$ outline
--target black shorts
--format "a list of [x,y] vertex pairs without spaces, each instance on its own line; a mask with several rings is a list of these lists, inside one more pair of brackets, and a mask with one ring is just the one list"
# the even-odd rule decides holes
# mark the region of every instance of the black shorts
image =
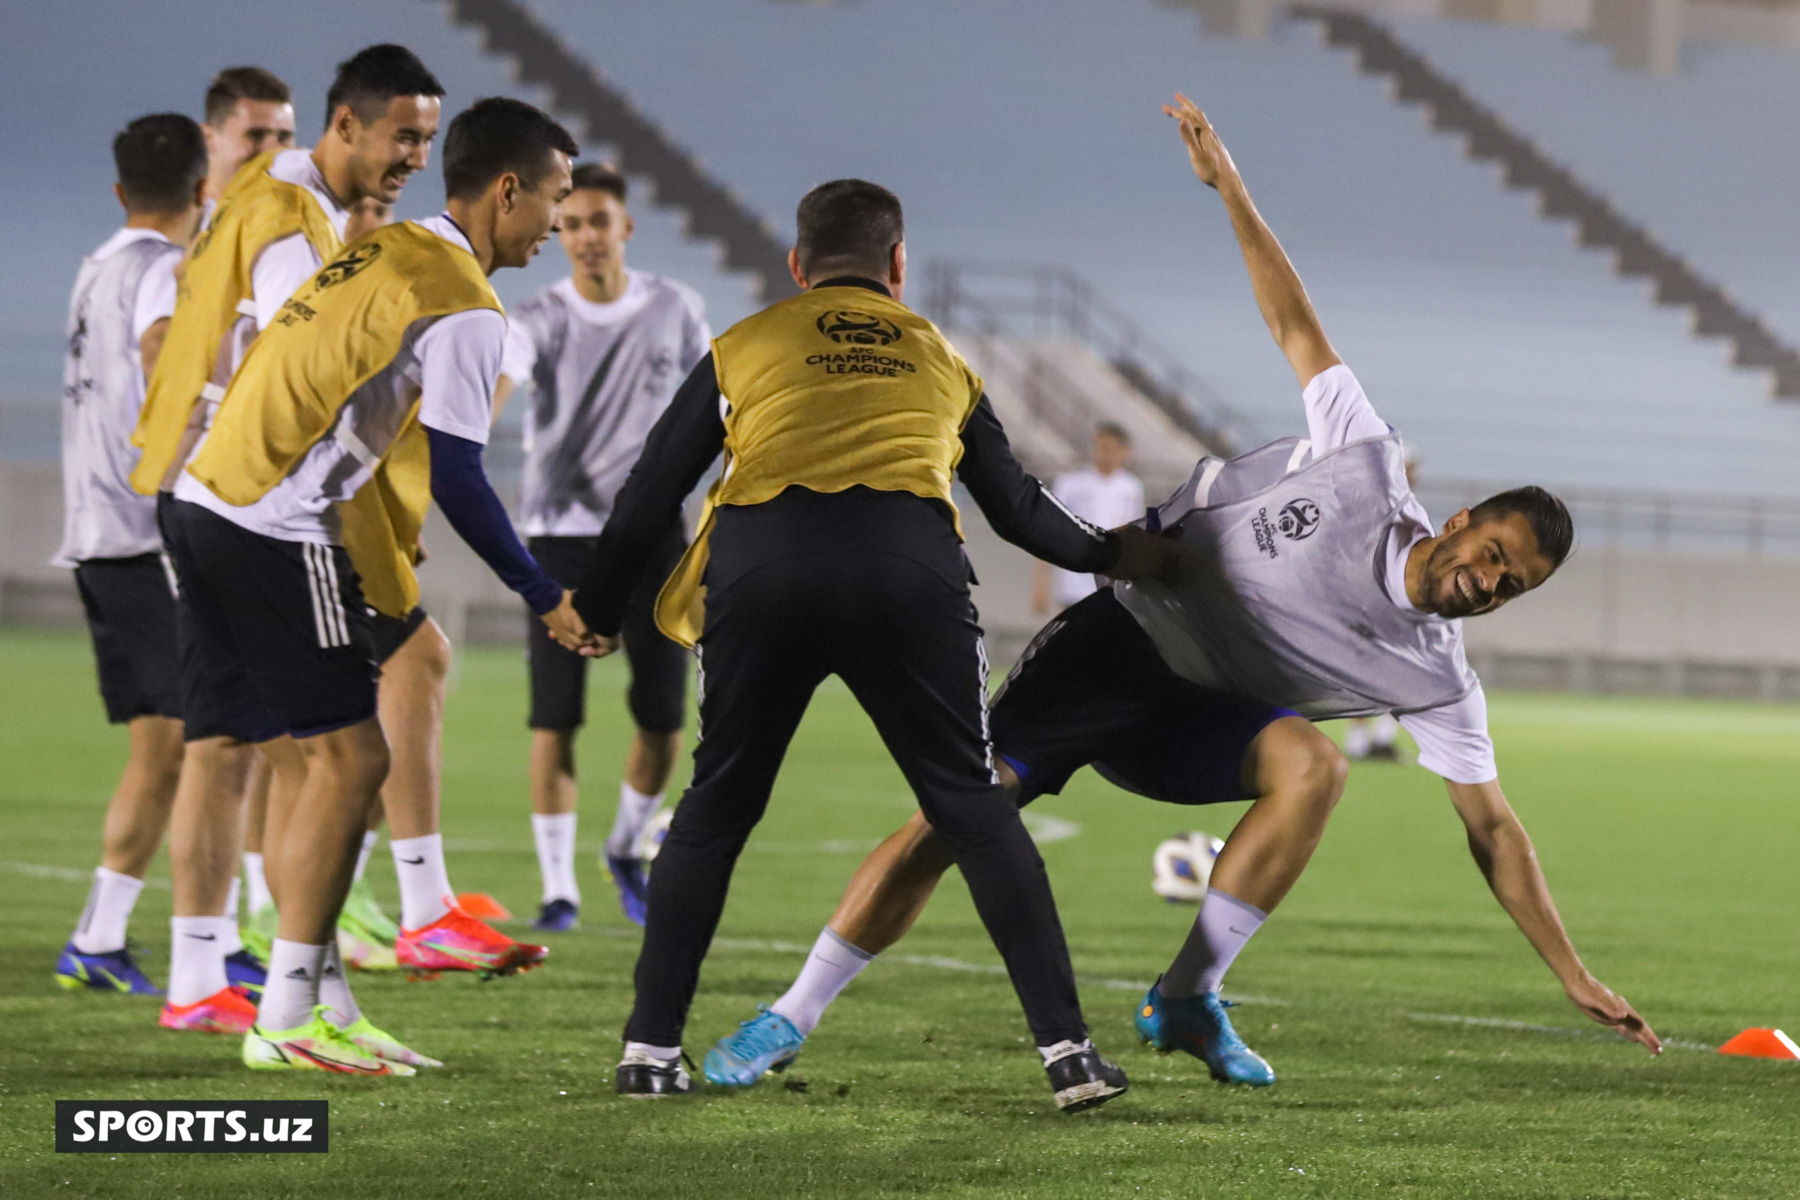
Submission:
[[[626,704],[638,729],[662,733],[679,732],[685,719],[688,651],[666,637],[655,627],[653,611],[657,594],[685,551],[686,538],[677,526],[659,547],[626,607],[621,633],[630,673]],[[588,660],[551,640],[540,618],[528,614],[528,659],[531,701],[528,725],[533,729],[562,731],[580,728],[585,722],[585,696]],[[545,537],[530,538],[527,548],[551,577],[568,589],[578,585],[598,539],[593,537]]]
[[421,606],[415,606],[403,617],[390,617],[371,608],[367,609],[370,622],[374,657],[376,665],[385,665],[430,617]]
[[1125,789],[1153,799],[1180,804],[1206,804],[1252,798],[1243,781],[1244,758],[1262,728],[1294,711],[1235,695],[1209,690],[1182,678],[1165,664],[1150,639],[1108,589],[1102,589],[1054,618],[1029,645],[994,701],[989,720],[994,746],[1022,781],[1021,804],[1042,795],[1059,793],[1074,771],[1091,764],[1101,776]]
[[160,552],[129,557],[89,559],[76,565],[75,578],[95,651],[100,691],[109,723],[122,724],[142,716],[181,717],[177,642],[176,589],[171,565]]
[[[199,692],[219,710],[206,714],[223,735],[246,741],[264,741],[283,733],[305,738],[355,724],[375,716],[377,668],[368,612],[356,574],[343,548],[280,540],[251,532],[198,505],[176,499],[167,505],[165,521],[182,591],[184,654],[193,653]],[[219,735],[195,732],[191,714],[188,737]]]

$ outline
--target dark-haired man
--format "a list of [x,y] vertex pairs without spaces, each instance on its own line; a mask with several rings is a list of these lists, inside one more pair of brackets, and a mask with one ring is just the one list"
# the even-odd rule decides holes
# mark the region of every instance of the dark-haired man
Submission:
[[57,962],[55,974],[62,987],[156,994],[127,947],[125,931],[147,869],[167,826],[182,757],[174,587],[156,524],[155,503],[132,489],[128,480],[135,456],[129,439],[176,302],[176,268],[202,217],[207,156],[200,128],[185,115],[156,113],[134,121],[114,139],[115,192],[126,213],[126,222],[81,263],[69,311],[62,421],[65,532],[54,563],[73,568],[95,650],[101,694],[109,722],[127,727],[128,759],[105,819],[102,859],[78,926]]
[[615,504],[579,592],[580,611],[608,651],[615,647],[628,604],[676,520],[682,500],[722,450],[726,460],[693,544],[659,595],[658,627],[699,654],[704,684],[693,783],[678,805],[651,878],[647,926],[616,1088],[626,1094],[680,1094],[693,1086],[680,1065],[680,1036],[737,857],[764,809],[788,743],[821,680],[837,673],[869,714],[925,810],[944,833],[1014,981],[1060,1108],[1076,1112],[1124,1092],[1126,1077],[1089,1042],[1044,865],[1000,786],[987,733],[985,657],[950,487],[958,475],[1000,535],[1062,567],[1132,577],[1163,568],[1165,547],[1140,531],[1104,532],[1071,516],[1020,468],[975,374],[934,327],[902,303],[907,266],[900,203],[887,189],[855,179],[817,187],[800,202],[790,270],[803,291],[738,324],[715,340],[654,429]]
[[[606,166],[590,163],[574,168],[572,193],[562,207],[560,240],[572,272],[512,311],[501,387],[530,383],[533,395],[524,421],[525,462],[519,522],[531,552],[560,583],[575,585],[646,436],[711,341],[700,296],[681,283],[627,267],[626,246],[633,232],[625,178]],[[602,855],[628,919],[643,924],[646,880],[634,847],[661,802],[679,747],[686,702],[687,653],[656,629],[652,612],[656,589],[687,548],[680,520],[671,525],[625,615],[624,646],[632,677],[626,700],[636,729],[629,749],[615,818]],[[529,772],[533,832],[542,876],[542,906],[535,928],[557,933],[574,927],[581,897],[575,867],[577,804],[575,738],[585,719],[586,659],[543,637],[532,637],[529,650],[531,742]]]
[[[341,249],[350,207],[368,197],[391,203],[412,174],[425,166],[438,123],[442,87],[417,57],[401,46],[369,46],[341,64],[329,91],[325,134],[312,150],[288,149],[256,158],[238,170],[191,250],[181,276],[176,308],[133,440],[143,451],[131,481],[143,494],[158,494],[163,509],[248,347],[290,296]],[[164,1027],[205,1032],[242,1033],[254,1021],[254,1007],[236,984],[261,985],[261,970],[229,959],[239,940],[229,903],[241,839],[243,804],[253,745],[257,743],[289,784],[276,795],[291,798],[304,772],[299,753],[238,666],[206,659],[185,587],[180,601],[182,694],[186,749],[169,835],[175,915],[204,924],[174,938]],[[163,536],[179,577],[188,569],[181,537],[163,521]],[[287,806],[277,803],[267,817],[264,840],[278,843]]]
[[[368,812],[388,770],[389,752],[377,714],[375,650],[369,611],[403,614],[416,605],[418,532],[433,500],[462,537],[565,643],[580,644],[587,635],[567,596],[521,546],[481,467],[505,336],[504,313],[487,280],[493,269],[525,265],[554,228],[576,145],[562,126],[522,101],[481,100],[451,123],[442,155],[448,206],[438,218],[385,226],[358,241],[291,298],[251,348],[223,399],[208,438],[185,469],[165,520],[184,548],[183,586],[209,659],[242,672],[263,710],[299,745],[305,778],[281,833],[270,838],[280,919],[256,1023],[244,1036],[243,1060],[254,1069],[318,1069],[353,1074],[410,1074],[416,1065],[435,1065],[372,1025],[353,999],[332,945],[335,924],[351,880]],[[541,947],[529,955],[492,966],[497,973],[518,970],[542,959]]]
[[295,136],[295,119],[289,86],[272,72],[257,66],[236,66],[219,71],[210,82],[204,98],[204,131],[208,156],[208,206],[214,207],[239,169],[254,157],[292,147]]
[[[1221,1081],[1266,1086],[1275,1073],[1236,1036],[1218,995],[1227,967],[1306,867],[1344,785],[1344,758],[1311,721],[1394,710],[1421,746],[1420,763],[1444,778],[1477,862],[1497,897],[1584,1013],[1658,1053],[1658,1037],[1628,1004],[1585,970],[1562,925],[1529,841],[1498,785],[1483,693],[1463,654],[1460,619],[1491,611],[1543,583],[1568,555],[1574,530],[1565,506],[1540,488],[1518,488],[1451,516],[1438,533],[1407,485],[1400,436],[1378,416],[1328,341],[1293,268],[1201,112],[1179,97],[1176,116],[1196,174],[1225,200],[1262,314],[1302,384],[1310,439],[1287,439],[1228,461],[1204,458],[1189,482],[1149,517],[1189,550],[1179,582],[1147,581],[1100,591],[1051,621],[1028,648],[995,702],[992,729],[1018,804],[1059,790],[1074,771],[1091,764],[1106,779],[1149,798],[1187,805],[1254,799],[1213,866],[1209,888],[1187,942],[1137,1010],[1139,1036],[1160,1050],[1192,1053]],[[917,816],[866,859],[791,990],[706,1056],[708,1078],[743,1087],[794,1058],[826,1006],[873,957],[906,933],[951,860],[924,818]]]

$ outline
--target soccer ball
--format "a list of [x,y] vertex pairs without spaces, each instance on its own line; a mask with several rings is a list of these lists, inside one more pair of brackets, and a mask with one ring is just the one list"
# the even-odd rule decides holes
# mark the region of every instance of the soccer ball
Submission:
[[1158,845],[1153,855],[1152,887],[1156,894],[1171,902],[1182,903],[1199,903],[1206,894],[1214,862],[1224,845],[1223,840],[1201,831],[1193,831],[1168,839]]
[[662,807],[647,824],[639,836],[634,849],[636,856],[647,870],[657,856],[671,824],[673,813],[672,807]]

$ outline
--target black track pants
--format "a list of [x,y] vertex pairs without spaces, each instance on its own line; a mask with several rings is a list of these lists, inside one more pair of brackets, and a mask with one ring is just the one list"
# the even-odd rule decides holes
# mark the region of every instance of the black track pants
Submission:
[[679,1045],[700,970],[723,909],[731,874],[748,835],[762,816],[787,747],[817,685],[830,673],[842,677],[872,720],[936,831],[953,851],[986,928],[1000,952],[1039,1045],[1086,1037],[1066,944],[1042,860],[996,780],[986,726],[986,662],[960,556],[941,571],[899,555],[865,551],[836,551],[773,560],[721,582],[711,572],[701,648],[700,732],[693,783],[680,802],[652,872],[647,928],[635,975],[636,1001],[626,1039],[660,1046]]

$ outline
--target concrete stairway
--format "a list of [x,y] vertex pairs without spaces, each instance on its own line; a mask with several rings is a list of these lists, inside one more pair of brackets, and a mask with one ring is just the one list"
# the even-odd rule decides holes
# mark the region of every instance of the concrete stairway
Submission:
[[1656,303],[1690,308],[1696,335],[1724,337],[1732,343],[1735,366],[1769,371],[1775,397],[1800,400],[1800,353],[1782,341],[1758,316],[1742,307],[1716,282],[1704,276],[1565,167],[1556,162],[1377,21],[1363,14],[1307,5],[1294,8],[1295,15],[1319,22],[1328,43],[1353,49],[1363,72],[1391,79],[1399,103],[1424,105],[1435,129],[1464,136],[1470,157],[1499,163],[1507,186],[1535,191],[1545,218],[1574,220],[1579,244],[1612,250],[1619,274],[1649,279]]

